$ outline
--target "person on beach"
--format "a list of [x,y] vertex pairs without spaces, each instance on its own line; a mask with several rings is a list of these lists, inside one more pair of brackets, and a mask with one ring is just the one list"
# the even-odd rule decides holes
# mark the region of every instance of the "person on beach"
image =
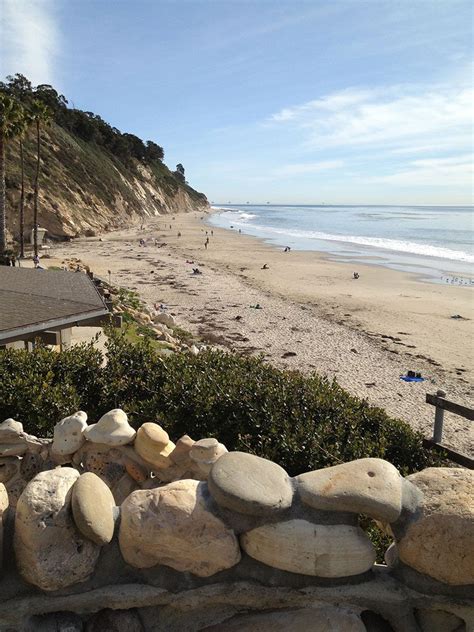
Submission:
[[33,259],[34,267],[37,268],[39,267],[40,259],[39,261],[39,257],[36,253],[33,257]]
[[265,270],[269,269],[268,265],[265,263],[262,267],[262,268],[260,269]]
[[353,272],[353,279],[359,279],[359,273],[357,272]]
[[213,236],[213,230],[211,230],[211,236]]
[[181,232],[178,232],[177,235],[178,238],[181,237]]

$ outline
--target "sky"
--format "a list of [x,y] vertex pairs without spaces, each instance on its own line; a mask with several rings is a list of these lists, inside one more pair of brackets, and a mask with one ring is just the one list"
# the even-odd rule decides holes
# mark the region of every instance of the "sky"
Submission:
[[183,163],[188,181],[215,203],[372,204],[472,204],[473,79],[472,69],[473,31],[472,2],[461,0],[155,0],[0,0],[0,76],[22,72],[35,84],[50,83],[68,98],[70,106],[95,112],[117,128],[163,145],[167,166]]

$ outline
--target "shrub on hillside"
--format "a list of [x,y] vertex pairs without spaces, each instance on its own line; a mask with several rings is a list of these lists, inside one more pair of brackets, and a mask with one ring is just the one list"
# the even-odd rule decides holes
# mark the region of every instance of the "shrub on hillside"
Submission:
[[337,383],[314,374],[306,376],[298,372],[282,371],[267,364],[260,358],[251,358],[210,350],[197,355],[177,354],[164,358],[157,355],[146,340],[137,344],[128,343],[122,334],[111,334],[108,344],[108,363],[102,368],[102,355],[90,346],[77,347],[59,354],[38,346],[33,353],[11,350],[0,352],[0,420],[11,416],[23,422],[25,430],[33,434],[51,435],[54,425],[62,417],[80,409],[87,411],[91,423],[110,408],[121,407],[126,411],[135,427],[146,421],[160,421],[174,439],[187,432],[194,438],[216,436],[231,450],[240,449],[268,458],[282,465],[291,475],[367,456],[387,458],[405,475],[441,461],[422,447],[422,436],[404,422],[389,417],[383,410],[347,393]]
[[38,345],[32,353],[22,350],[8,349],[0,352],[0,420],[11,417],[23,422],[25,431],[35,435],[52,436],[53,427],[64,415],[80,408],[87,410],[87,406],[92,406],[98,395],[100,387],[96,380],[100,369],[101,355],[91,345],[72,349],[59,354]]

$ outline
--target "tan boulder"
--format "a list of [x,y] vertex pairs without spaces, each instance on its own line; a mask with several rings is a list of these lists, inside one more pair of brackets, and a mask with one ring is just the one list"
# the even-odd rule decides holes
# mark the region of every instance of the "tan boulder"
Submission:
[[423,492],[423,499],[417,512],[408,518],[403,537],[397,539],[397,549],[400,560],[417,571],[449,585],[463,585],[474,584],[474,471],[463,468],[428,468],[406,478]]
[[172,327],[175,326],[175,320],[173,316],[164,312],[158,312],[154,317],[154,322],[157,323],[165,325],[168,327]]
[[240,559],[240,551],[235,534],[218,518],[207,509],[204,494],[204,484],[193,480],[181,480],[153,490],[140,490],[133,493],[122,503],[119,537],[120,548],[125,561],[132,566],[139,568],[148,568],[159,564],[163,564],[182,572],[190,572],[198,576],[207,577],[237,564]]
[[384,460],[376,458],[365,458],[323,469],[305,473],[296,478],[299,494],[304,503],[316,509],[323,510],[363,513],[375,519],[387,522],[395,522],[400,515],[402,506],[402,484],[403,480],[398,471],[393,465]]
[[190,464],[191,460],[189,453],[195,441],[187,435],[183,435],[176,443],[174,450],[170,453],[169,457],[175,464],[180,465],[186,465]]
[[120,409],[113,409],[102,416],[96,424],[89,425],[83,432],[84,437],[91,442],[113,446],[118,446],[125,445],[132,442],[136,434],[135,430],[129,425],[126,413]]
[[223,455],[228,452],[227,451],[226,447],[214,438],[206,438],[195,442],[191,448],[189,454],[190,458],[198,467],[201,473],[207,476],[209,473],[214,463]]
[[154,467],[159,469],[169,467],[173,464],[168,457],[175,447],[174,443],[170,441],[168,433],[156,423],[146,422],[138,429],[134,445],[135,450],[139,456]]
[[94,473],[88,472],[81,475],[72,487],[72,511],[75,523],[82,535],[99,545],[108,544],[112,539],[114,531],[114,514],[115,502],[112,493],[107,485]]
[[9,418],[0,423],[0,457],[15,456],[21,456],[26,452],[28,448],[22,423],[10,418]]
[[63,456],[72,454],[82,447],[85,441],[83,434],[84,429],[87,428],[87,415],[84,411],[79,411],[63,419],[54,426],[54,435],[52,447],[52,453]]
[[39,473],[26,487],[18,501],[15,518],[14,547],[18,569],[24,580],[46,591],[58,590],[85,580],[93,573],[99,554],[100,548],[92,542],[84,538],[74,524],[71,509],[71,488],[79,477],[79,473],[75,469],[64,467]]
[[317,525],[301,519],[296,519],[272,524],[267,524],[240,535],[240,542],[244,551],[253,558],[269,566],[294,573],[306,575],[330,578],[346,577],[363,573],[369,570],[375,562],[375,550],[369,539],[360,528],[347,525]]

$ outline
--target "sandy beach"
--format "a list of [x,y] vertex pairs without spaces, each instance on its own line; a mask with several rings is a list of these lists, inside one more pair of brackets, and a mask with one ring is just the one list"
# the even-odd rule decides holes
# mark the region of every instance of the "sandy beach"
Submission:
[[[472,375],[474,364],[474,306],[472,289],[426,283],[411,275],[371,265],[356,265],[361,278],[352,279],[352,265],[332,261],[315,252],[284,252],[255,238],[224,229],[210,228],[203,213],[189,213],[149,220],[142,230],[138,227],[54,246],[48,265],[61,265],[65,258],[78,257],[98,275],[108,278],[108,270],[113,284],[137,290],[148,304],[163,303],[181,326],[208,341],[245,353],[263,353],[266,359],[279,367],[312,371],[334,378],[347,390],[405,420],[429,438],[432,433],[434,409],[425,403],[425,393],[443,389],[452,401],[473,406]],[[447,413],[445,417],[444,443],[469,454],[473,454],[474,432],[471,422]],[[427,379],[421,383],[407,383],[399,379],[408,370],[419,372]],[[142,248],[138,243],[140,237],[149,241]],[[191,273],[196,266],[203,272],[200,276]]]

